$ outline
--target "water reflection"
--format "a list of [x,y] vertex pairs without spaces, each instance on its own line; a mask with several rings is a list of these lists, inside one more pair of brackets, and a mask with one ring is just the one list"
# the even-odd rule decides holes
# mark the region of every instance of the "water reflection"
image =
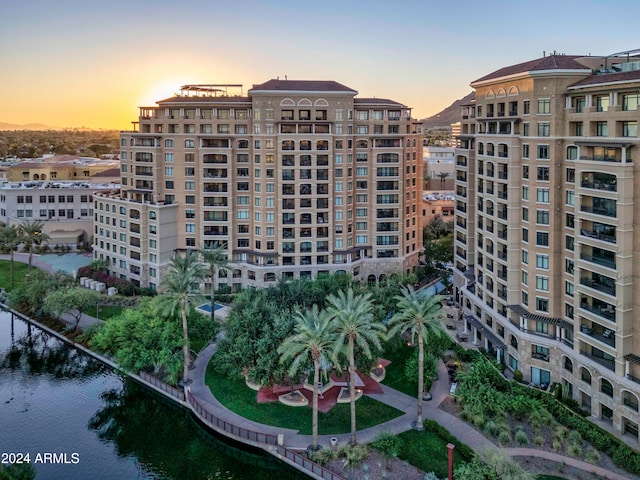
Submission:
[[155,479],[206,480],[211,479],[300,480],[306,477],[262,452],[249,452],[222,441],[205,431],[187,411],[132,381],[124,379],[89,357],[5,312],[0,312],[0,445],[3,450],[39,452],[79,452],[81,461],[78,465],[35,465],[37,478],[91,479]]

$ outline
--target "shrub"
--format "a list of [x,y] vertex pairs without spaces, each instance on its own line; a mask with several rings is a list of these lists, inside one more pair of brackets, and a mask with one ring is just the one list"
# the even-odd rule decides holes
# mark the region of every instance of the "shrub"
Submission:
[[515,439],[517,443],[521,445],[525,445],[529,443],[529,439],[525,431],[520,429],[516,431]]
[[515,370],[514,373],[514,380],[515,380],[520,383],[523,381],[523,373],[519,370]]
[[501,446],[508,445],[511,441],[512,439],[511,434],[508,430],[504,429],[501,429],[498,435],[498,441]]
[[481,430],[486,422],[486,419],[484,415],[480,414],[477,414],[473,416],[473,423]]
[[600,453],[596,450],[592,448],[589,448],[585,453],[585,461],[590,462],[588,463],[596,464],[600,461],[601,457]]
[[488,420],[485,424],[483,430],[484,433],[489,436],[495,436],[499,433],[500,429],[496,423],[492,420]]
[[554,436],[562,440],[567,437],[566,436],[568,431],[566,427],[562,426],[558,426],[556,429]]
[[425,430],[436,434],[446,442],[454,444],[456,449],[465,459],[470,460],[475,456],[474,451],[468,446],[460,441],[445,428],[433,420],[428,419],[424,421]]
[[540,446],[544,445],[545,440],[543,436],[538,434],[539,435],[534,435],[533,441],[535,445]]
[[562,447],[562,441],[556,437],[554,437],[552,443],[552,448],[557,451],[559,451]]
[[582,442],[582,437],[578,431],[574,430],[575,431],[571,431],[567,436],[567,439],[569,443],[576,444],[581,444]]
[[321,450],[313,451],[309,452],[309,458],[313,461],[321,465],[324,465],[330,461],[338,457],[339,451],[334,449],[319,449]]
[[439,477],[436,476],[434,472],[428,472],[430,473],[426,473],[423,479],[424,480],[440,480]]
[[571,443],[568,448],[567,450],[569,454],[573,456],[578,457],[582,456],[582,448],[581,444]]

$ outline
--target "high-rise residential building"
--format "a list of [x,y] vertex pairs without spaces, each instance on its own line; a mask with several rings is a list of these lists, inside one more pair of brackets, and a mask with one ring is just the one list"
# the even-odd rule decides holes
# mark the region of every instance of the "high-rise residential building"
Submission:
[[334,81],[275,80],[253,86],[244,96],[241,85],[185,85],[177,96],[158,101],[156,106],[140,108],[140,116],[132,131],[121,132],[121,190],[116,194],[96,195],[94,256],[109,260],[112,273],[144,287],[157,288],[167,263],[176,251],[226,245],[232,271],[216,280],[233,288],[271,285],[280,278],[313,278],[324,274],[345,272],[360,280],[378,281],[394,273],[411,273],[418,264],[422,243],[421,223],[422,143],[419,123],[411,121],[411,108],[395,101],[379,98],[359,98],[356,91]]
[[638,439],[640,384],[640,256],[637,252],[640,238],[639,206],[640,184],[636,179],[640,146],[638,135],[640,88],[640,50],[600,57],[584,57],[555,54],[498,70],[470,83],[475,90],[475,101],[463,106],[461,132],[457,138],[454,261],[456,295],[462,304],[472,341],[492,351],[511,371],[521,370],[525,380],[541,386],[558,383],[593,416],[611,424],[613,429]]

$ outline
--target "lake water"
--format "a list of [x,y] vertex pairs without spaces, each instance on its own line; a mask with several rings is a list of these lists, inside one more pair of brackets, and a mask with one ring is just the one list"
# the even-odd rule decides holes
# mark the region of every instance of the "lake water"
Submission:
[[[238,480],[242,479],[261,480],[301,480],[307,477],[264,453],[239,448],[210,434],[194,420],[190,413],[130,380],[122,377],[81,353],[47,334],[0,310],[0,452],[29,453],[38,480],[115,479]],[[66,454],[66,464],[34,464],[37,454]]]

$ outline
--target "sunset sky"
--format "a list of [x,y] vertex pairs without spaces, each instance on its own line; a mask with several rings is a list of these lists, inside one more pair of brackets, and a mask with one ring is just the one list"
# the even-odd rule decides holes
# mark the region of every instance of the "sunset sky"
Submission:
[[355,89],[362,95],[391,98],[411,106],[417,119],[432,115],[471,91],[468,83],[496,69],[542,56],[542,51],[555,51],[571,54],[607,54],[640,47],[640,37],[635,26],[640,10],[638,0],[564,0],[525,2],[517,0],[482,1],[376,0],[285,0],[121,1],[34,0],[19,2],[3,2],[0,12],[0,122],[16,124],[41,123],[51,126],[129,129],[138,112],[137,107],[153,105],[155,101],[173,95],[183,83],[243,83],[245,93],[253,85],[279,76],[294,79],[332,79]]

